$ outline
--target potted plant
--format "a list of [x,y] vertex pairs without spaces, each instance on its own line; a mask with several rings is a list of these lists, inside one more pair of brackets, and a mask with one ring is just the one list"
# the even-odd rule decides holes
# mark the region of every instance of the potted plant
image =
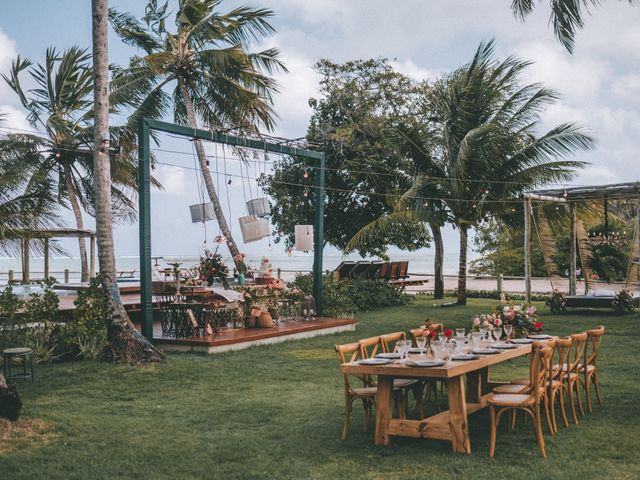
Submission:
[[216,278],[220,280],[224,288],[228,289],[229,287],[227,279],[228,272],[227,268],[222,260],[222,256],[218,253],[216,248],[216,252],[212,252],[208,250],[205,250],[205,254],[200,259],[199,271],[201,280],[206,281],[210,287]]

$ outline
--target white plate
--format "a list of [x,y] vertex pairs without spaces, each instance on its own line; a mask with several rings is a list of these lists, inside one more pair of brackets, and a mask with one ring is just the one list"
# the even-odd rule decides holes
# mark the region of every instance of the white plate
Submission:
[[445,362],[441,360],[427,359],[428,360],[408,361],[407,361],[406,365],[413,367],[439,367],[445,365]]
[[528,338],[535,340],[545,340],[552,339],[552,337],[551,335],[543,334],[536,334],[534,335],[528,335]]
[[516,338],[518,339],[514,339],[510,340],[511,343],[516,344],[530,344],[534,341],[528,338]]
[[376,355],[375,354],[375,358],[384,359],[398,359],[403,358],[401,354],[397,352],[391,352],[387,353],[380,353]]
[[479,358],[475,355],[467,353],[461,353],[459,354],[455,354],[452,356],[452,360],[457,361],[461,361],[474,360]]
[[501,343],[493,345],[493,348],[503,350],[518,348],[515,345],[508,343]]
[[387,365],[393,362],[389,359],[379,358],[372,358],[368,359],[359,360],[356,364],[363,365]]
[[492,348],[479,348],[472,350],[473,355],[474,354],[478,354],[482,355],[491,354],[495,354],[500,353],[500,351],[496,349]]

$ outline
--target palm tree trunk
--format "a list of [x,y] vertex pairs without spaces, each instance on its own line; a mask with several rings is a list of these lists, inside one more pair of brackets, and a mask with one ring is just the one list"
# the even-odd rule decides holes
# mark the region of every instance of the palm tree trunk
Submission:
[[444,248],[442,234],[440,225],[434,223],[430,223],[430,227],[434,242],[435,249],[434,268],[434,299],[442,299],[444,296],[444,287],[443,266]]
[[109,343],[107,355],[114,360],[125,360],[133,363],[161,361],[162,356],[151,343],[134,328],[122,304],[116,278],[115,259],[112,225],[111,178],[109,152],[109,83],[108,60],[108,0],[92,0],[93,48],[95,123],[94,131],[95,150],[94,154],[96,229],[98,241],[98,255],[102,284],[107,298],[108,308],[105,320]]
[[[220,229],[227,240],[227,245],[233,258],[240,253],[237,245],[234,240],[221,207],[220,203],[207,162],[203,145],[200,140],[196,140],[195,144],[199,162],[209,197],[213,205],[214,212],[219,225]],[[197,121],[194,108],[186,85],[183,79],[178,79],[179,88],[184,101],[190,128],[197,129]]]
[[466,293],[467,259],[468,237],[468,230],[469,226],[464,224],[460,224],[459,227],[460,242],[459,263],[457,297],[457,303],[460,305],[466,305]]
[[[84,224],[82,214],[72,178],[70,165],[66,162],[63,163],[63,171],[68,195],[76,223],[76,227],[80,230],[84,230]],[[84,238],[80,237],[78,239],[81,264],[81,282],[88,282],[89,278],[86,243]]]

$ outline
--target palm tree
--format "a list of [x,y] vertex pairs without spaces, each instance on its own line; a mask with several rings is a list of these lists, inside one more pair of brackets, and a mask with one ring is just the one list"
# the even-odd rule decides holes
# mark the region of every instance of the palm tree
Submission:
[[[136,132],[138,121],[144,117],[161,118],[171,111],[175,122],[196,129],[200,123],[210,128],[221,127],[239,127],[246,130],[256,130],[261,124],[269,129],[273,127],[272,93],[276,91],[275,81],[267,75],[286,70],[279,58],[279,51],[273,48],[255,53],[247,52],[250,40],[260,40],[274,31],[268,20],[272,15],[271,11],[240,6],[225,14],[217,12],[222,0],[180,0],[175,16],[176,33],[167,31],[166,22],[170,14],[167,3],[158,6],[157,0],[149,0],[142,22],[129,14],[112,10],[110,14],[111,22],[116,32],[124,42],[144,51],[145,55],[132,57],[127,69],[116,72],[112,85],[116,98],[136,108],[128,123],[130,133]],[[231,255],[236,256],[239,251],[224,216],[209,168],[202,142],[198,140],[195,144],[202,175],[221,230],[227,239]]]
[[[578,29],[582,29],[584,25],[584,16],[589,13],[589,7],[596,6],[604,2],[601,0],[551,0],[550,5],[551,11],[550,22],[553,26],[555,35],[558,40],[569,52],[573,52],[575,35]],[[518,19],[523,20],[533,11],[537,3],[533,0],[512,0],[511,7],[514,14]],[[639,0],[625,0],[632,5],[637,4]]]
[[543,184],[564,182],[570,179],[575,170],[584,166],[584,162],[563,159],[579,151],[592,149],[595,141],[574,123],[565,123],[557,126],[542,135],[537,134],[540,122],[539,114],[558,99],[558,94],[537,84],[521,85],[520,78],[529,63],[511,56],[500,63],[493,58],[494,44],[490,42],[480,44],[471,62],[435,83],[430,99],[438,142],[443,181],[450,196],[446,201],[448,209],[460,236],[460,246],[457,303],[466,304],[466,276],[468,233],[470,228],[489,215],[509,215],[515,213],[514,202],[526,191]]
[[[89,63],[90,55],[85,50],[72,46],[61,54],[53,48],[47,49],[44,64],[33,65],[29,60],[18,57],[13,61],[9,76],[3,75],[4,80],[17,95],[28,114],[28,120],[33,127],[45,131],[47,136],[34,135],[24,136],[30,140],[22,145],[30,147],[28,154],[32,162],[31,175],[26,181],[31,185],[46,179],[54,190],[55,195],[60,203],[70,206],[78,229],[84,229],[83,211],[93,214],[94,179],[93,175],[92,88],[92,70]],[[131,199],[136,191],[135,158],[131,148],[113,157],[113,196],[119,218],[129,218],[135,216],[135,206]],[[84,238],[78,238],[83,282],[87,281],[89,276],[86,245]],[[35,86],[27,90],[22,87],[21,73],[27,70]],[[116,139],[117,129],[111,133]]]
[[108,0],[92,0],[93,78],[94,108],[94,167],[95,189],[96,226],[98,241],[98,251],[101,281],[107,297],[108,312],[105,320],[109,342],[110,358],[118,360],[127,360],[131,362],[153,362],[161,360],[162,356],[149,341],[138,332],[130,321],[121,301],[116,276],[115,253],[113,238],[112,184],[110,154],[109,112],[110,108],[109,93],[108,34]]

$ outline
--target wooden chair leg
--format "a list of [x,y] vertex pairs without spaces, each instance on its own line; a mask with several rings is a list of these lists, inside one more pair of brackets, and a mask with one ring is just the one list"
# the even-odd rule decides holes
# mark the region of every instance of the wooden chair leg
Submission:
[[585,412],[582,403],[582,396],[580,392],[581,388],[581,382],[578,380],[575,381],[577,396],[578,404],[580,411],[582,417],[585,417]]
[[348,397],[346,400],[345,411],[345,415],[342,434],[341,436],[341,440],[344,441],[346,440],[348,436],[349,426],[349,419],[352,407],[352,401],[354,400]]
[[594,372],[592,375],[592,379],[595,390],[597,400],[599,405],[602,405],[603,403],[601,399],[598,381],[597,380],[597,374]]
[[566,414],[565,403],[566,402],[564,402],[566,389],[565,389],[564,385],[562,385],[559,391],[559,395],[561,412],[563,421],[565,428],[569,426],[569,422]]
[[549,405],[549,400],[548,396],[544,398],[544,400],[545,414],[548,427],[549,430],[551,435],[555,435],[555,430],[550,416]]
[[557,426],[555,410],[555,401],[556,395],[561,395],[561,389],[559,390],[553,390],[553,389],[549,392],[551,393],[550,398],[550,406],[551,420],[553,427],[554,432],[557,433],[558,429]]
[[574,401],[574,398],[575,382],[569,382],[568,394],[570,401],[571,412],[573,417],[574,422],[577,426],[579,424],[577,416],[576,409]]
[[540,405],[536,403],[535,410],[535,424],[534,428],[535,428],[536,439],[542,456],[546,459],[546,455],[544,439],[542,431]]
[[517,413],[516,409],[512,409],[510,412],[510,416],[509,420],[508,429],[509,431],[513,431],[515,429],[516,423],[517,417],[516,419]]
[[591,393],[590,392],[591,388],[590,387],[590,376],[589,374],[585,374],[585,382],[584,384],[586,392],[587,407],[589,412],[591,413],[592,411]]
[[495,448],[497,432],[496,419],[496,410],[493,404],[490,408],[490,423],[491,421],[490,430],[490,457],[494,457]]

